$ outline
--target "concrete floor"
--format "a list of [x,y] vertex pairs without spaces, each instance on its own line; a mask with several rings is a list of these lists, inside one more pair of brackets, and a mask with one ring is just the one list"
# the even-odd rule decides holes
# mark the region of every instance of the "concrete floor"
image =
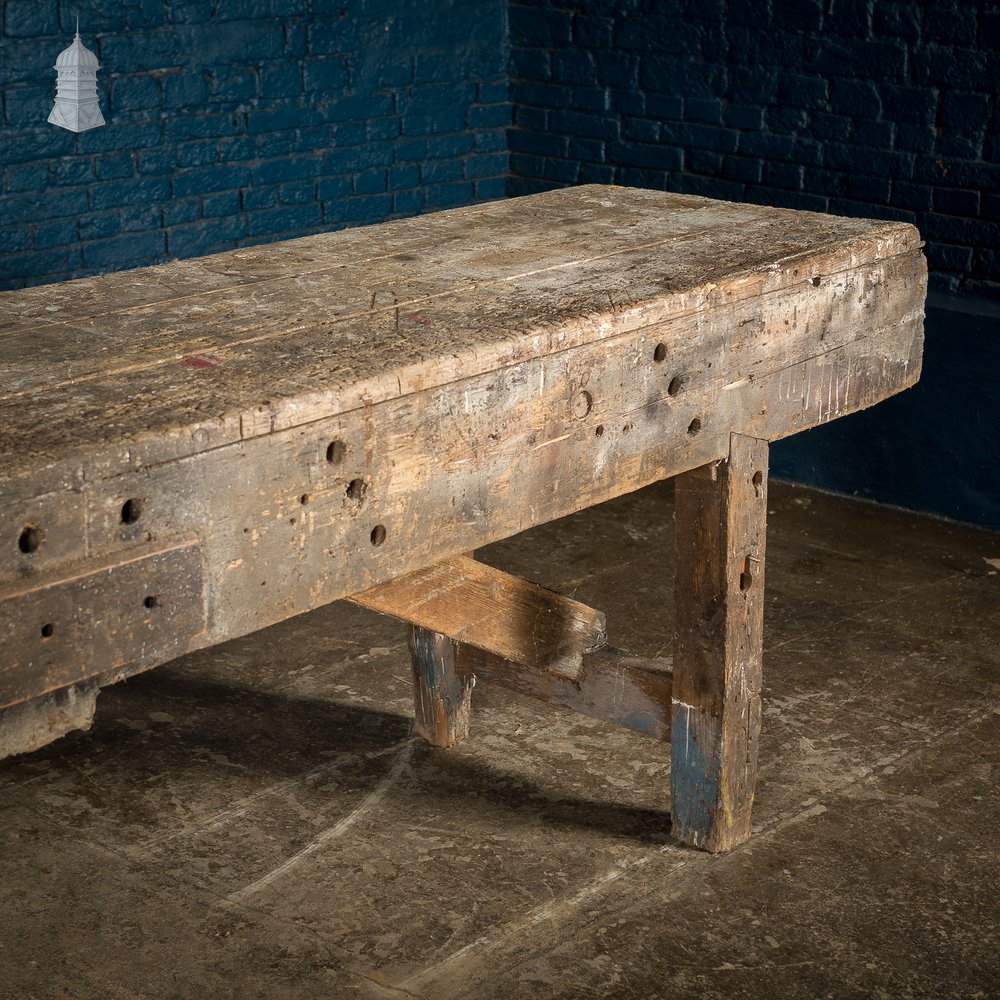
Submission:
[[[669,842],[668,746],[482,684],[476,691],[472,739],[454,750],[434,750],[410,736],[409,679],[401,625],[342,603],[161,668],[103,693],[94,727],[35,754],[0,764],[0,997],[16,998],[775,997],[1000,996],[1000,798],[1000,561],[1000,535],[773,483],[765,644],[765,710],[753,841],[729,856],[707,856]],[[672,489],[665,483],[492,547],[480,557],[606,609],[612,641],[640,653],[664,655],[670,644]]]

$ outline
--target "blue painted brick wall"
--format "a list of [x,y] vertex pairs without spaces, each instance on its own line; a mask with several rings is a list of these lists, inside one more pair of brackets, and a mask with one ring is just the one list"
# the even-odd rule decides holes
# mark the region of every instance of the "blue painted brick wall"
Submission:
[[933,289],[1000,298],[1000,7],[989,0],[589,0],[515,0],[510,4],[512,129],[510,194],[519,194],[564,184],[596,181],[655,187],[741,201],[915,222],[926,239]]
[[[503,0],[155,0],[110,3],[97,0],[8,0],[0,5],[0,92],[3,114],[0,158],[0,288],[13,288],[370,222],[504,196],[508,166],[505,130],[511,115],[507,97],[506,9]],[[46,123],[54,95],[54,58],[72,39],[77,13],[83,41],[100,58],[99,84],[107,126],[77,135]]]

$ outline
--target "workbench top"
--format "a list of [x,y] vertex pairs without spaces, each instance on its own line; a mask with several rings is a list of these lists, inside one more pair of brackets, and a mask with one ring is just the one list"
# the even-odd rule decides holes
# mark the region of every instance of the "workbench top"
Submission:
[[[917,250],[920,236],[909,224],[833,217],[633,188],[586,186],[464,208],[352,231],[329,233],[0,295],[0,498],[4,481],[30,474],[35,483],[64,483],[90,466],[102,474],[153,464],[348,411],[796,285],[828,283],[831,299],[839,286],[830,276]],[[675,324],[674,336],[689,339],[693,328]],[[665,332],[660,336],[668,355],[678,347]]]

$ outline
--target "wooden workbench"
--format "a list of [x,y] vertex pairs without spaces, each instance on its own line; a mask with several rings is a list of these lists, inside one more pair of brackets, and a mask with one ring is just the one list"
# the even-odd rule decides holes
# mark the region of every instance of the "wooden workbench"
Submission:
[[[906,224],[837,218],[635,189],[583,187],[0,295],[0,755],[30,749],[88,721],[98,686],[345,597],[409,621],[419,731],[444,746],[466,735],[473,674],[673,741],[672,818],[677,837],[716,851],[748,836],[758,731],[768,442],[872,405],[918,380],[926,273],[918,232]],[[641,662],[608,645],[601,613],[476,563],[466,555],[477,547],[670,476],[677,476],[677,615],[673,664]]]

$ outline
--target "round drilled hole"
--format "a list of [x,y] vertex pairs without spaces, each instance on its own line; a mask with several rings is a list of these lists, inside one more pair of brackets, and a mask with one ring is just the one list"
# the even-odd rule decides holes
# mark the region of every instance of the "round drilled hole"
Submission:
[[572,412],[576,418],[583,418],[591,411],[593,404],[593,398],[590,392],[586,390],[580,390],[574,397],[572,404]]
[[157,607],[159,602],[157,596],[153,595],[149,595],[144,598],[143,604],[147,609],[151,609]]
[[668,385],[667,391],[669,396],[674,397],[680,393],[687,381],[686,376],[678,374],[672,377]]
[[700,432],[702,425],[700,418],[695,417],[690,423],[687,429],[688,436],[695,436]]
[[41,626],[40,633],[43,638],[49,638],[54,634],[55,628],[54,623],[47,623]]
[[386,530],[384,525],[378,524],[372,530],[370,536],[371,542],[373,546],[380,546],[386,541]]
[[124,524],[134,524],[140,519],[142,512],[142,501],[136,498],[131,498],[124,503],[121,510],[121,522]]
[[23,530],[19,538],[18,545],[21,552],[27,554],[35,553],[42,541],[42,532],[36,527],[30,526],[26,526]]
[[310,499],[310,495],[307,493],[305,493],[300,496],[299,500],[300,504],[304,506],[309,503]]
[[654,359],[657,363],[663,362],[666,358],[667,354],[667,349],[665,344],[661,342],[656,345],[653,355]]
[[600,437],[604,435],[605,431],[604,425],[602,424],[595,427],[595,432],[596,436]]
[[362,500],[367,490],[367,486],[363,479],[358,478],[350,481],[346,490],[346,496],[351,499],[357,501]]
[[331,464],[340,464],[346,456],[347,449],[345,444],[339,440],[334,440],[328,446],[326,452],[326,459]]

